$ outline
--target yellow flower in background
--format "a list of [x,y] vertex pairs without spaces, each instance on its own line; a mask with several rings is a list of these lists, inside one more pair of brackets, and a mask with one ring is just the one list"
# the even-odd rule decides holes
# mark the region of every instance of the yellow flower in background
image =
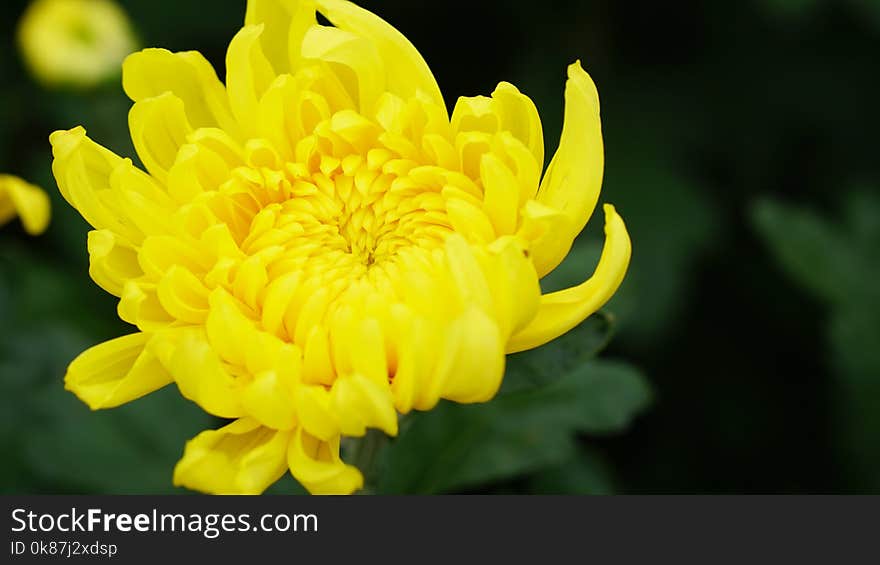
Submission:
[[[116,407],[175,381],[181,393],[215,416],[235,420],[223,428],[201,433],[189,442],[173,476],[175,484],[211,493],[260,493],[289,470],[312,493],[351,493],[363,485],[360,470],[340,460],[340,438],[361,436],[371,427],[396,435],[399,414],[433,408],[441,398],[466,403],[487,401],[497,393],[504,372],[505,354],[536,347],[570,330],[608,301],[622,280],[632,251],[624,224],[611,205],[605,205],[606,245],[594,274],[580,286],[542,296],[538,280],[561,262],[597,204],[603,172],[603,151],[597,90],[578,62],[569,67],[563,132],[557,153],[542,178],[544,143],[538,112],[530,99],[506,82],[489,95],[458,99],[450,119],[437,83],[418,51],[394,28],[370,12],[342,0],[250,0],[243,26],[227,49],[225,86],[200,53],[148,49],[126,58],[122,85],[134,104],[128,117],[133,143],[148,174],[89,139],[83,127],[52,133],[53,170],[62,194],[96,230],[89,232],[90,276],[119,299],[118,314],[139,331],[93,347],[71,362],[65,384],[93,409]],[[335,26],[318,25],[316,9]]]
[[35,0],[27,9],[19,25],[18,33],[19,45],[28,68],[39,81],[49,86],[66,85],[89,87],[118,74],[120,65],[124,58],[138,48],[129,20],[123,10],[113,0]]
[[40,188],[14,176],[0,174],[0,225],[5,224],[17,215],[20,219],[25,230],[32,235],[37,235],[45,231],[49,223],[50,217],[50,203],[47,195]]

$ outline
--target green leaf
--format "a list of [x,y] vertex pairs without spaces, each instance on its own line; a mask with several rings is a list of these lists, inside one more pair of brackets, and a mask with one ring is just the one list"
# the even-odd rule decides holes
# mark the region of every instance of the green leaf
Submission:
[[204,429],[217,427],[216,421],[196,406],[182,398],[173,385],[124,406],[110,410],[92,412],[72,394],[63,390],[60,380],[38,392],[36,406],[40,419],[30,429],[25,453],[32,472],[43,479],[79,492],[125,494],[170,493],[177,491],[172,485],[173,467],[182,454],[185,442]]
[[570,460],[576,453],[576,435],[580,432],[602,434],[622,431],[650,402],[651,392],[644,378],[632,368],[622,363],[606,361],[593,361],[580,365],[563,378],[542,387],[500,395],[487,404],[467,405],[442,402],[431,412],[409,416],[399,436],[385,451],[378,491],[384,493],[431,493],[455,491],[534,472]]
[[769,201],[760,202],[754,207],[752,216],[756,227],[783,268],[798,285],[829,304],[831,311],[828,329],[828,343],[838,382],[832,398],[837,414],[835,425],[843,452],[843,471],[861,492],[880,490],[880,457],[876,448],[880,441],[880,353],[876,345],[880,342],[880,260],[877,251],[880,240],[880,196],[860,190],[848,194],[845,203],[845,222],[834,223],[808,211]]
[[851,278],[859,272],[858,261],[844,232],[811,212],[784,205],[768,200],[758,201],[752,210],[752,220],[756,228],[781,266],[797,283],[816,296],[829,301],[843,302],[859,283]]
[[613,494],[614,490],[610,469],[602,456],[594,450],[582,447],[572,459],[566,461],[560,465],[552,467],[535,474],[529,481],[528,492],[536,494],[561,494],[602,495]]
[[565,334],[540,347],[508,356],[504,379],[501,390],[502,394],[549,384],[563,377],[581,364],[597,355],[612,338],[615,327],[615,319],[613,315],[599,311]]

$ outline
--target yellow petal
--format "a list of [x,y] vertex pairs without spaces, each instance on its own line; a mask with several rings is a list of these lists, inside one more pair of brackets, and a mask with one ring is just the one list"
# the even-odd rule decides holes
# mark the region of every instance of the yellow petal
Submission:
[[332,410],[332,399],[329,391],[324,386],[303,385],[296,388],[296,408],[297,416],[302,427],[311,435],[327,442],[339,434],[339,426],[337,416]]
[[147,346],[153,336],[145,333],[137,333],[110,340],[92,347],[78,356],[69,366],[65,378],[65,388],[73,392],[92,409],[111,408],[141,397],[172,382],[172,378],[159,362],[156,356]]
[[180,147],[186,143],[187,137],[192,130],[185,114],[183,101],[171,93],[167,92],[157,96],[140,100],[133,105],[129,114],[129,125],[133,144],[146,169],[161,183],[166,183],[169,170],[175,162]]
[[272,428],[290,430],[296,425],[295,394],[295,381],[286,377],[281,371],[267,370],[256,374],[251,382],[242,389],[242,404],[245,410],[254,418],[263,424]]
[[123,287],[127,280],[138,278],[144,274],[138,262],[137,252],[123,242],[110,230],[93,230],[88,233],[89,273],[93,280],[102,288],[115,296],[121,296]]
[[569,219],[569,233],[563,238],[570,243],[583,228],[593,211],[598,200],[604,169],[604,159],[598,95],[595,86],[589,76],[581,67],[579,61],[569,66],[565,95],[565,119],[558,149],[546,172],[536,198],[540,203],[563,212]]
[[54,158],[52,169],[61,194],[83,217],[87,222],[97,229],[110,229],[119,236],[133,243],[138,243],[143,239],[143,234],[127,222],[118,201],[118,196],[111,190],[110,179],[113,172],[123,161],[120,157],[89,139],[81,126],[66,131],[60,130],[53,133],[50,137]]
[[182,101],[187,118],[193,128],[210,127],[219,127],[234,137],[238,137],[238,126],[233,117],[224,85],[220,82],[215,71],[209,62],[197,51],[173,53],[164,49],[154,49],[150,48],[128,56],[123,63],[123,87],[127,95],[135,102],[170,92]]
[[498,101],[492,98],[484,96],[467,97],[463,96],[458,98],[452,114],[451,121],[452,130],[456,133],[467,132],[479,132],[493,134],[499,131],[502,119]]
[[338,28],[354,33],[369,40],[375,46],[386,70],[388,90],[404,99],[414,97],[418,91],[427,96],[432,103],[445,110],[445,104],[439,87],[429,67],[417,50],[406,37],[389,24],[374,14],[345,0],[317,0],[319,11]]
[[581,285],[542,296],[540,306],[536,316],[525,328],[511,338],[507,345],[507,352],[512,353],[537,347],[567,332],[597,310],[609,300],[623,280],[631,255],[631,243],[623,221],[611,205],[606,204],[604,208],[606,219],[605,231],[606,241],[599,263],[592,277]]
[[261,37],[262,46],[267,58],[278,73],[286,73],[295,68],[303,35],[308,26],[316,23],[314,6],[310,1],[294,0],[248,0],[245,18],[245,25],[265,25],[264,32]]
[[505,365],[504,344],[498,326],[486,313],[476,307],[471,307],[451,325],[447,339],[447,345],[438,372],[448,375],[444,378],[442,397],[462,403],[485,402],[493,397],[501,384]]
[[553,270],[565,257],[571,248],[573,241],[571,237],[571,220],[561,211],[544,205],[534,200],[528,200],[521,210],[521,224],[517,234],[529,243],[529,252],[539,278]]
[[124,282],[119,302],[117,306],[117,313],[122,320],[137,326],[140,330],[149,332],[164,329],[175,320],[164,308],[158,298],[156,284],[140,279],[131,279]]
[[334,495],[350,494],[363,487],[363,477],[358,469],[343,462],[339,455],[339,436],[327,441],[321,441],[300,428],[293,435],[288,454],[288,461],[291,473],[311,494]]
[[529,257],[514,236],[505,236],[492,243],[488,249],[490,253],[482,257],[482,267],[494,305],[494,316],[504,341],[513,333],[517,332],[530,322],[537,312],[541,293],[537,275]]
[[302,382],[310,384],[318,384],[331,385],[336,377],[332,359],[327,328],[322,325],[316,325],[311,330],[304,347],[303,359]]
[[202,329],[190,329],[180,332],[166,365],[169,371],[173,375],[182,395],[196,403],[208,413],[225,418],[234,418],[243,416],[245,412],[241,405],[240,388],[236,378],[230,374],[218,355],[211,347]]
[[249,137],[254,137],[258,130],[259,116],[259,101],[276,77],[275,72],[262,50],[260,39],[264,25],[250,25],[242,28],[230,42],[226,57],[227,76],[226,81],[229,100],[233,114],[238,121],[244,134]]
[[189,142],[179,148],[176,160],[168,172],[168,193],[179,203],[191,202],[205,192],[217,190],[221,184],[229,179],[231,170],[243,164],[243,149],[225,132],[215,128],[200,128],[189,136]]
[[239,366],[244,366],[246,362],[246,355],[251,335],[255,331],[254,322],[247,317],[242,311],[237,300],[222,288],[216,288],[210,296],[210,310],[206,323],[206,331],[211,344],[226,362]]
[[203,324],[208,314],[208,303],[209,291],[198,277],[182,266],[175,264],[167,272],[160,281],[157,287],[157,296],[164,309],[176,319],[193,324]]
[[501,123],[501,130],[510,132],[530,150],[539,167],[543,167],[544,157],[544,148],[543,131],[539,115],[536,106],[529,97],[523,94],[512,84],[505,82],[500,82],[492,94],[492,98],[498,101],[500,107]]
[[336,75],[363,114],[368,114],[375,106],[386,87],[386,75],[382,60],[374,45],[368,40],[354,33],[331,27],[316,25],[308,28],[302,46],[302,56],[307,59],[322,61],[328,64],[328,68]]
[[339,418],[340,431],[347,436],[364,436],[367,427],[377,428],[392,436],[397,435],[398,427],[398,422],[390,387],[387,382],[379,383],[359,374],[341,377],[336,380],[331,391],[332,405]]
[[474,305],[483,310],[488,311],[492,302],[490,291],[484,274],[475,256],[473,248],[459,234],[450,234],[445,243],[445,250],[450,272],[462,304],[469,305]]
[[47,195],[38,187],[28,183],[19,178],[9,175],[0,175],[0,225],[16,214],[20,217],[25,230],[32,235],[38,235],[47,229],[50,217],[50,203]]
[[519,192],[519,185],[515,176],[497,156],[487,153],[482,156],[480,168],[480,173],[484,191],[484,205],[487,215],[494,225],[496,236],[511,234],[516,230]]
[[485,244],[495,240],[495,229],[483,209],[467,200],[459,198],[446,198],[446,205],[447,214],[455,232],[463,236],[470,242],[477,244]]
[[260,494],[286,472],[286,458],[291,432],[279,431],[264,427],[250,419],[239,419],[220,429],[204,431],[188,442],[183,456],[174,469],[174,486],[181,486],[211,494],[230,494],[253,495]]

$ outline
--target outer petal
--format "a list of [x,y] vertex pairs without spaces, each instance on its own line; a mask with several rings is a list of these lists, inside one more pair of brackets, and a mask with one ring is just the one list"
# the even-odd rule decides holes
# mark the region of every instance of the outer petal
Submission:
[[512,84],[505,82],[500,82],[492,94],[492,98],[498,101],[501,111],[502,122],[500,127],[504,130],[509,131],[529,149],[539,167],[543,167],[544,157],[544,144],[543,131],[538,111],[531,99],[522,93]]
[[[578,61],[569,66],[565,96],[566,100],[564,124],[559,147],[546,172],[536,198],[540,203],[563,212],[569,219],[569,231],[564,239],[570,244],[582,229],[591,215],[598,200],[604,169],[604,159],[598,96],[595,86]],[[559,257],[557,262],[551,265],[548,271],[555,267],[563,257]],[[546,272],[538,272],[542,277]]]
[[229,99],[233,114],[238,121],[246,136],[254,136],[257,132],[259,118],[258,107],[259,101],[276,77],[275,71],[263,52],[260,41],[264,25],[250,25],[242,28],[229,43],[226,59],[227,76],[226,80]]
[[623,280],[631,255],[631,243],[622,219],[617,214],[613,206],[607,204],[603,207],[606,215],[606,243],[598,265],[592,277],[580,285],[561,291],[542,296],[540,305],[537,315],[524,329],[513,336],[507,344],[507,352],[512,353],[537,347],[567,332],[598,309],[609,300]]
[[262,426],[252,419],[240,419],[218,430],[209,430],[201,433],[187,443],[183,457],[175,467],[173,481],[175,485],[213,494],[260,494],[286,472],[286,456],[291,432],[273,430]]
[[173,53],[164,49],[146,49],[127,57],[123,64],[123,87],[127,95],[135,102],[169,92],[182,100],[188,120],[194,128],[207,127],[218,127],[238,138],[238,126],[233,118],[225,88],[211,65],[201,54],[196,51]]
[[472,306],[450,325],[445,348],[439,372],[444,375],[442,397],[462,403],[484,402],[489,400],[495,395],[502,381],[505,366],[504,343],[499,329],[495,321],[483,311]]
[[187,142],[187,137],[192,130],[187,118],[183,101],[169,91],[158,96],[140,100],[133,105],[129,114],[129,126],[133,143],[138,154],[147,170],[161,183],[167,183],[168,172],[174,164],[180,147]]
[[145,333],[136,333],[111,340],[92,347],[81,354],[70,364],[65,379],[65,388],[73,392],[92,409],[111,408],[138,398],[156,390],[172,382],[171,376],[166,372],[154,354],[147,345],[153,336]]
[[19,178],[8,175],[0,175],[0,225],[17,214],[20,218],[26,231],[34,236],[44,232],[50,220],[50,204],[47,195],[38,187],[28,183]]
[[325,442],[313,437],[300,427],[293,435],[288,452],[288,463],[292,474],[311,494],[350,494],[363,487],[363,476],[356,467],[344,464],[339,455],[339,436]]
[[88,249],[90,262],[89,273],[93,280],[106,291],[118,297],[122,295],[124,285],[127,280],[138,278],[144,274],[138,263],[137,253],[133,248],[122,243],[111,230],[93,230],[88,233]]
[[295,65],[299,58],[300,47],[305,30],[316,23],[314,3],[307,0],[248,0],[244,25],[257,25],[261,24],[265,26],[261,39],[262,46],[267,58],[278,73],[285,73],[295,69]]
[[390,436],[396,436],[398,432],[398,423],[397,414],[394,409],[393,398],[387,381],[382,384],[358,374],[341,377],[334,383],[331,393],[331,399],[334,410],[338,414],[341,431],[349,436],[361,436],[365,434],[367,427],[374,427],[382,430]]
[[139,243],[144,234],[120,221],[118,198],[112,195],[110,184],[111,173],[123,162],[120,157],[89,139],[81,126],[65,131],[60,130],[49,135],[54,157],[52,169],[61,194],[92,226],[98,229],[108,228],[131,242]]
[[163,361],[175,379],[182,395],[196,403],[208,413],[225,418],[235,418],[246,414],[241,404],[240,386],[235,377],[231,374],[208,342],[203,330],[194,329],[181,334],[174,346],[169,348],[169,356]]
[[[319,60],[332,65],[340,65],[350,70],[350,73],[335,73],[350,96],[357,101],[362,114],[367,114],[376,104],[381,94],[386,90],[387,70],[386,63],[372,42],[354,33],[331,27],[316,25],[308,29],[302,45],[302,56],[307,59]],[[353,84],[349,77],[357,81]]]
[[345,0],[317,0],[318,10],[339,28],[354,33],[369,40],[374,43],[387,70],[388,90],[404,98],[413,97],[419,90],[429,97],[432,102],[445,109],[445,104],[439,87],[429,67],[417,50],[406,37],[389,24],[374,14]]

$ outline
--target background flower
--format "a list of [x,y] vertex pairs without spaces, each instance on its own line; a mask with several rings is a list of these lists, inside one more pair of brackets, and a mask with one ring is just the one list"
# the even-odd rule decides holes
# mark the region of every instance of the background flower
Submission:
[[29,234],[34,235],[42,233],[48,225],[50,216],[50,207],[48,198],[44,192],[38,187],[28,183],[20,178],[9,175],[0,175],[0,226],[16,216],[20,217],[24,228]]
[[121,7],[112,0],[34,0],[25,12],[20,22],[18,32],[19,45],[23,56],[33,75],[44,84],[53,86],[62,85],[88,87],[112,77],[118,76],[122,59],[137,48],[130,22]]

